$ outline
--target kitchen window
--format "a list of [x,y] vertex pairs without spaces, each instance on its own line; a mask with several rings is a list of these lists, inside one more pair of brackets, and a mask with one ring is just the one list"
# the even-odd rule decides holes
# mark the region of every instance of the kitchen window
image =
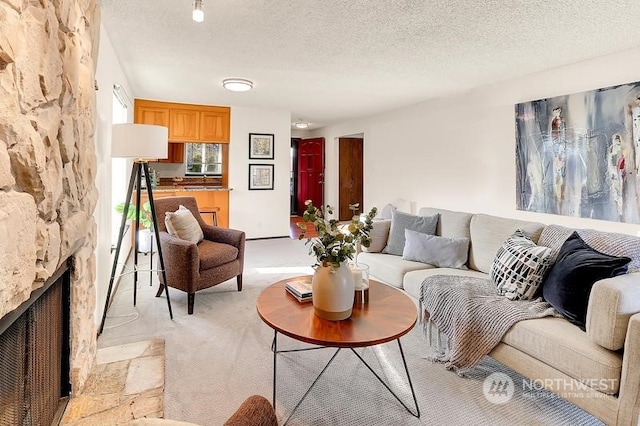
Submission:
[[185,160],[186,167],[185,171],[186,175],[197,175],[218,176],[222,176],[222,145],[209,143],[185,143],[186,162]]

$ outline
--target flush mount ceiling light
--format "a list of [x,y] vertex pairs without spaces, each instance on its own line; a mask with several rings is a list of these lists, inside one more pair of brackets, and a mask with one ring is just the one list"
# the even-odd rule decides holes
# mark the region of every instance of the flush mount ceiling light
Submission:
[[194,4],[194,8],[192,14],[192,19],[196,22],[200,23],[204,21],[204,14],[203,9],[202,0],[195,0]]
[[310,123],[309,122],[301,121],[297,121],[299,122],[294,122],[294,126],[299,129],[305,129],[309,127]]
[[251,90],[253,87],[253,82],[249,80],[238,78],[228,78],[223,80],[223,86],[228,90],[240,92]]

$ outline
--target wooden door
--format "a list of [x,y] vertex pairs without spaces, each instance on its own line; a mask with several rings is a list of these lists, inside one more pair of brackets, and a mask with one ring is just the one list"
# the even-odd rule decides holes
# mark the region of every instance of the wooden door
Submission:
[[349,205],[359,203],[360,207],[359,213],[363,212],[363,139],[359,138],[339,138],[339,201],[338,214],[339,220],[351,220],[354,212],[349,209]]
[[303,139],[298,142],[298,187],[297,196],[298,214],[302,214],[305,209],[305,200],[312,200],[313,204],[317,206],[322,206],[324,202],[323,194],[324,190],[324,138],[315,138],[311,139]]

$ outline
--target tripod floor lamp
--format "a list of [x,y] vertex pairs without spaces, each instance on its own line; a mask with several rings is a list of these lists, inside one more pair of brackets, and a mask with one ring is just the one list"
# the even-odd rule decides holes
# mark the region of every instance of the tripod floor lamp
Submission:
[[[117,266],[125,230],[125,226],[134,188],[136,192],[135,205],[134,253],[133,288],[133,304],[136,306],[138,269],[138,233],[140,226],[141,191],[146,188],[151,214],[160,268],[165,283],[167,282],[163,257],[160,243],[154,203],[148,165],[149,159],[167,158],[168,154],[168,128],[161,126],[129,123],[112,125],[112,157],[133,158],[133,166],[126,197],[110,279],[102,318],[98,333],[102,333],[110,303],[111,295],[116,274]],[[170,318],[173,319],[172,311],[167,285],[165,291]],[[151,271],[154,265],[149,265]],[[142,185],[144,179],[146,185]]]

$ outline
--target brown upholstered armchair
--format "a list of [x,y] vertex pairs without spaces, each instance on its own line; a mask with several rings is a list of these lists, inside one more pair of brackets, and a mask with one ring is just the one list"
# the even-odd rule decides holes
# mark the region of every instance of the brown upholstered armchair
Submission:
[[[241,231],[207,225],[200,215],[195,197],[166,197],[154,199],[160,241],[166,272],[167,283],[163,283],[163,275],[159,272],[160,286],[156,296],[160,296],[164,290],[164,285],[187,292],[188,296],[188,314],[193,314],[195,294],[196,291],[214,286],[236,277],[238,291],[242,291],[242,278],[244,262],[245,233]],[[204,234],[204,240],[196,244],[173,236],[168,233],[165,223],[165,213],[177,211],[180,205],[189,209],[200,225]]]

